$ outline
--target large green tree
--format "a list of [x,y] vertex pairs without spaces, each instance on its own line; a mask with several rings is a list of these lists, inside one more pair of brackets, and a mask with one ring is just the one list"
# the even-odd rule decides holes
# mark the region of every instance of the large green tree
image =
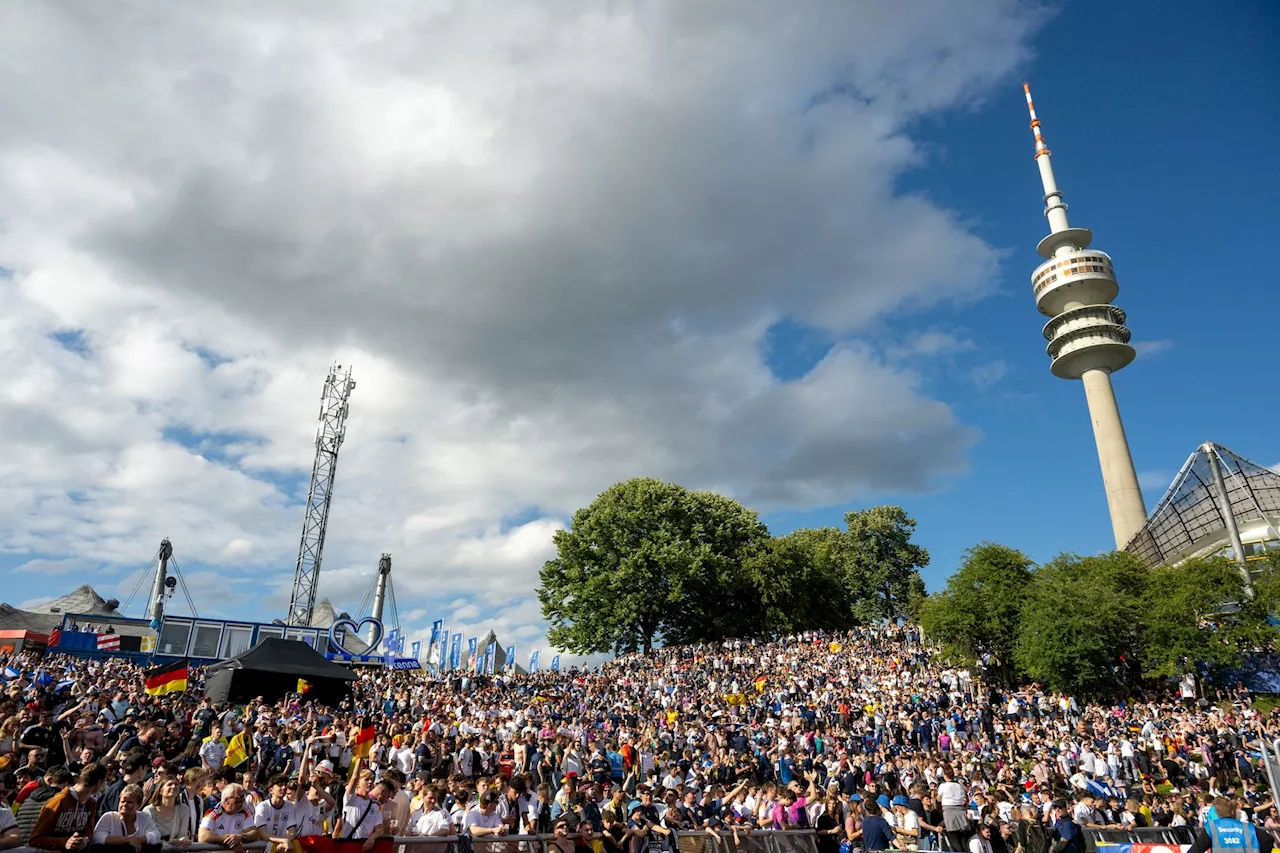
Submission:
[[649,650],[658,638],[670,642],[698,642],[734,634],[747,616],[736,603],[745,588],[741,567],[746,559],[769,535],[755,513],[729,498],[647,478],[636,478],[610,487],[589,506],[575,512],[570,528],[554,534],[557,556],[543,566],[538,594],[544,616],[550,624],[548,638],[553,645],[579,654]]
[[958,570],[950,577],[944,590],[929,597],[921,608],[920,621],[925,634],[932,640],[940,643],[946,656],[971,665],[985,654],[991,655],[995,671],[1007,686],[1014,676],[1013,657],[1021,622],[1024,597],[1032,578],[1033,562],[1020,551],[995,543],[983,543],[968,549]]
[[925,597],[925,587],[918,571],[930,563],[927,550],[911,541],[916,525],[915,519],[907,515],[901,506],[885,505],[847,513],[845,517],[847,532],[845,581],[860,620],[869,622],[880,619],[915,618]]
[[1065,554],[1038,568],[1033,574],[1021,610],[1021,624],[1013,657],[1015,666],[1025,675],[1054,689],[1082,695],[1110,695],[1121,691],[1124,682],[1129,680],[1141,656],[1141,614],[1146,601],[1147,568],[1134,556],[1123,551],[1087,557]]
[[1151,572],[1142,615],[1144,666],[1148,675],[1175,677],[1194,671],[1196,663],[1201,662],[1214,666],[1238,666],[1248,649],[1270,646],[1276,640],[1276,631],[1268,622],[1270,590],[1270,576],[1263,576],[1261,601],[1250,601],[1246,596],[1238,565],[1222,556],[1188,560],[1176,566],[1160,566]]
[[788,634],[806,630],[846,630],[856,624],[854,612],[844,580],[841,555],[842,531],[831,528],[797,530],[788,535],[768,540],[760,545],[744,564],[749,599],[740,606],[754,618],[748,634]]

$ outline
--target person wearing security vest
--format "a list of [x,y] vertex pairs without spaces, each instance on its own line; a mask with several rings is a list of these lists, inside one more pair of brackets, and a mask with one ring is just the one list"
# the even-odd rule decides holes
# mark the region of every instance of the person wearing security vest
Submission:
[[1273,839],[1269,833],[1258,833],[1253,825],[1236,818],[1236,805],[1231,799],[1219,797],[1214,802],[1188,853],[1256,853],[1270,853],[1273,847]]

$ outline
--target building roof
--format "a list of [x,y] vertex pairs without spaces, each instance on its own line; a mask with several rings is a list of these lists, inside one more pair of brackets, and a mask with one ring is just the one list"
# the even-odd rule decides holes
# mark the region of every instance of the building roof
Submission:
[[65,613],[75,613],[101,616],[107,619],[125,617],[117,610],[118,604],[104,599],[88,584],[83,584],[68,594],[44,603],[22,609],[6,603],[0,604],[0,629],[11,630],[26,630],[47,633],[60,626]]
[[1220,466],[1232,514],[1239,528],[1261,525],[1273,527],[1280,519],[1280,475],[1239,455],[1220,445],[1207,442],[1192,453],[1143,526],[1123,549],[1140,557],[1148,567],[1176,563],[1196,555],[1220,548],[1227,540],[1226,523],[1214,484],[1213,463],[1216,459]]
[[31,606],[28,612],[44,614],[80,613],[123,618],[124,614],[118,611],[119,602],[103,599],[89,584],[83,584],[70,593],[45,603]]

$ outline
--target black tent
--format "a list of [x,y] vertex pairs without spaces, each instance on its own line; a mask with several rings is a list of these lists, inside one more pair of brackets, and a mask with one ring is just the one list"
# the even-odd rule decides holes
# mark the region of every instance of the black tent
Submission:
[[205,694],[216,702],[244,703],[260,696],[267,702],[275,702],[290,693],[298,692],[300,678],[310,685],[306,693],[306,699],[329,705],[337,705],[349,693],[349,683],[358,678],[352,672],[330,661],[302,641],[268,638],[252,648],[234,657],[209,666],[206,671]]

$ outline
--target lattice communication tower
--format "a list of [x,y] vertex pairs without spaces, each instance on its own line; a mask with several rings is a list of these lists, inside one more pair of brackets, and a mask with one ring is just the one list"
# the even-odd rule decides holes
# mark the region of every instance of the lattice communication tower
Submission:
[[309,625],[312,620],[339,451],[344,439],[349,408],[349,397],[356,386],[349,367],[343,372],[342,364],[335,364],[329,371],[322,394],[314,460],[287,622],[294,625]]

